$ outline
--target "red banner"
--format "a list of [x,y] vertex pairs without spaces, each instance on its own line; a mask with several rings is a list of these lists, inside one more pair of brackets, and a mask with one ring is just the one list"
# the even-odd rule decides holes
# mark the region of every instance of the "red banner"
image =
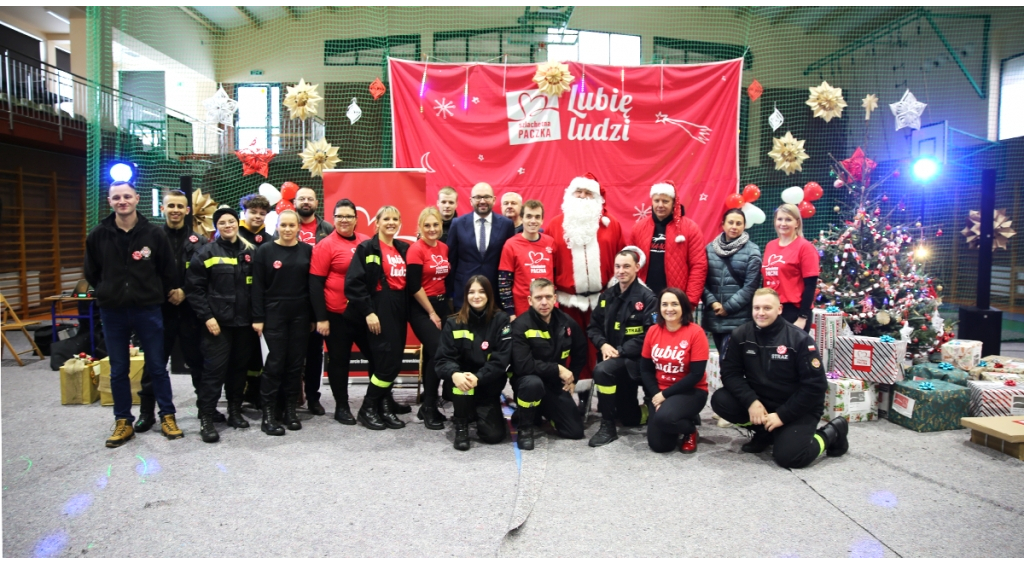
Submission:
[[380,206],[389,205],[397,207],[401,214],[402,224],[398,237],[410,243],[416,242],[418,216],[426,205],[425,193],[426,179],[424,171],[420,169],[337,169],[323,172],[324,212],[328,222],[333,225],[333,208],[341,198],[347,198],[357,205],[357,231],[372,237],[376,232],[375,216]]
[[572,178],[592,172],[607,191],[607,211],[621,222],[627,233],[636,220],[650,215],[650,186],[668,179],[676,183],[689,216],[701,226],[708,241],[719,233],[725,197],[738,189],[738,131],[742,59],[702,65],[650,65],[638,67],[568,64],[574,78],[571,89],[558,97],[543,95],[533,81],[536,65],[422,63],[393,59],[389,60],[395,166],[426,169],[426,200],[433,203],[440,187],[451,186],[459,192],[459,213],[470,211],[469,191],[476,182],[489,182],[498,196],[509,190],[545,203],[548,219],[559,213],[564,192]]

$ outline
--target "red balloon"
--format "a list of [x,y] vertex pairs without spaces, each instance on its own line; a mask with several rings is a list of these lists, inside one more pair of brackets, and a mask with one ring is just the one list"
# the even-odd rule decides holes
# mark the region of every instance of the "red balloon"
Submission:
[[744,204],[744,199],[742,195],[738,193],[734,193],[729,195],[726,199],[726,204],[727,208],[731,209],[736,208],[741,208]]
[[742,198],[745,203],[753,203],[760,197],[761,193],[759,188],[754,184],[749,184],[745,186],[742,192]]
[[281,192],[282,200],[286,200],[290,201],[294,199],[299,188],[299,187],[295,182],[287,181],[282,184],[281,188]]
[[816,210],[814,206],[810,202],[805,200],[801,202],[798,206],[799,211],[802,218],[807,219],[811,217],[815,214]]
[[819,184],[812,181],[804,185],[804,201],[812,202],[820,199],[823,195],[823,190]]

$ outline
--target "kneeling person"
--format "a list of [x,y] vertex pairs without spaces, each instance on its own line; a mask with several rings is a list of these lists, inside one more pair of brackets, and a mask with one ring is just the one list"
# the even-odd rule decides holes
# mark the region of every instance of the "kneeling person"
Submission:
[[531,282],[529,302],[531,306],[527,313],[517,318],[512,324],[512,385],[519,408],[518,445],[521,450],[532,450],[534,445],[533,429],[538,409],[553,425],[558,435],[570,439],[583,439],[583,424],[572,395],[581,372],[586,365],[587,341],[579,325],[563,312],[554,307],[556,302],[554,285],[549,279],[539,278]]
[[753,300],[753,320],[734,330],[721,365],[723,388],[715,392],[711,401],[714,411],[724,419],[742,426],[751,425],[754,432],[753,439],[742,447],[743,452],[760,453],[774,442],[773,457],[778,465],[787,468],[801,468],[807,466],[823,453],[839,457],[848,450],[846,419],[838,417],[817,430],[817,423],[822,415],[827,384],[826,375],[812,337],[781,317],[782,309],[778,294],[773,289],[763,288],[755,292]]
[[436,372],[453,395],[455,432],[454,447],[459,450],[469,450],[469,422],[475,418],[477,425],[477,434],[481,441],[492,444],[502,441],[506,433],[505,421],[500,402],[500,397],[508,378],[507,371],[511,354],[511,335],[509,316],[498,308],[488,278],[476,274],[467,281],[461,310],[445,322],[436,356]]

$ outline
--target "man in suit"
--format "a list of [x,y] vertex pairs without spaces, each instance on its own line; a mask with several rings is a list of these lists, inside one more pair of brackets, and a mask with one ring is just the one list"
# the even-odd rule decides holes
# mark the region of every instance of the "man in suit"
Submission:
[[474,213],[457,217],[452,223],[451,230],[447,242],[449,249],[449,259],[454,276],[447,277],[452,285],[449,289],[454,298],[454,306],[457,311],[461,306],[465,282],[472,276],[479,274],[488,278],[494,288],[498,288],[498,268],[505,241],[514,235],[515,227],[511,220],[493,213],[494,195],[492,187],[488,183],[480,182],[472,188],[471,197]]

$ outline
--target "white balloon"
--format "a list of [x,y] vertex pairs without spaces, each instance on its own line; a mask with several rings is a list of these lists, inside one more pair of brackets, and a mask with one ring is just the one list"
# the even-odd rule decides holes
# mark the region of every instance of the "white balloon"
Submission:
[[766,219],[765,213],[758,207],[751,203],[745,203],[741,209],[745,216],[745,220],[748,225],[757,225],[763,223]]
[[[271,211],[266,215],[264,226],[266,233],[272,236],[275,233],[278,222],[278,213],[275,211]],[[280,194],[278,197],[280,198]]]
[[269,183],[264,183],[259,186],[258,192],[262,195],[267,198],[271,206],[275,206],[281,199],[281,194],[274,186]]
[[786,203],[796,205],[802,202],[804,198],[803,188],[798,186],[794,186],[784,190],[781,195],[781,199]]

